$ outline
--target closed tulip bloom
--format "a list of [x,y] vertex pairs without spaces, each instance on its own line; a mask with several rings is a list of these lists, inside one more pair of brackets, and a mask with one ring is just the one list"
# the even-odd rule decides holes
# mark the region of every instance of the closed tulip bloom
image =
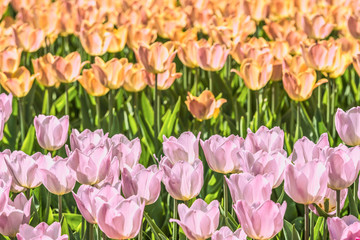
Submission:
[[140,139],[136,138],[130,141],[125,135],[121,134],[116,134],[111,138],[112,148],[112,159],[115,158],[119,161],[120,171],[123,171],[124,168],[130,169],[134,168],[138,163],[142,152],[141,147]]
[[94,187],[87,185],[81,185],[78,190],[76,195],[73,191],[72,194],[76,202],[78,208],[81,214],[85,219],[88,222],[92,224],[96,224],[97,223],[97,219],[96,212],[101,202],[97,201],[96,197],[98,196],[100,190]]
[[272,40],[284,40],[290,31],[292,31],[296,30],[293,20],[283,19],[280,21],[273,21],[265,20],[266,25],[263,26],[263,28],[267,36]]
[[315,39],[323,39],[330,35],[334,27],[334,26],[329,20],[325,18],[325,16],[321,14],[317,14],[311,17],[305,14],[302,16],[300,16],[302,24],[302,26],[301,26],[304,31],[308,36],[309,37]]
[[270,200],[268,200],[261,204],[257,204],[251,205],[245,201],[241,200],[234,204],[234,209],[237,215],[238,219],[241,224],[243,229],[247,236],[253,239],[269,239],[273,238],[276,234],[280,232],[283,227],[283,221],[287,205],[286,201],[281,205]]
[[163,136],[163,151],[165,155],[173,164],[177,162],[184,161],[188,162],[191,164],[195,162],[199,157],[199,148],[200,132],[197,137],[191,132],[184,132],[177,138],[171,136],[167,139],[166,136]]
[[295,101],[304,101],[310,98],[312,94],[313,90],[322,84],[327,82],[326,78],[318,81],[315,70],[308,67],[305,63],[302,56],[295,56],[289,61],[284,60],[283,65],[283,85],[285,90],[290,98]]
[[97,213],[98,217],[98,223],[99,227],[109,238],[114,239],[128,239],[133,238],[139,233],[142,223],[144,208],[146,204],[139,199],[141,198],[137,196],[133,196],[113,204],[108,203],[104,203],[99,209]]
[[69,120],[69,116],[64,116],[60,119],[54,116],[47,116],[40,114],[34,118],[34,124],[36,132],[36,136],[39,144],[42,148],[47,150],[52,151],[60,149],[66,142],[68,138]]
[[54,222],[53,224],[49,225],[44,222],[40,222],[36,227],[29,226],[31,225],[25,224],[21,225],[19,229],[19,233],[15,234],[18,240],[28,240],[39,239],[58,240],[68,240],[68,236],[66,234],[62,235],[61,234],[61,224],[58,222]]
[[15,72],[11,74],[5,73],[5,74],[0,72],[0,82],[3,88],[14,96],[20,98],[26,96],[31,89],[32,86],[34,81],[35,75],[31,76],[29,70],[27,69],[23,66],[22,66]]
[[44,41],[45,37],[44,31],[40,29],[33,28],[29,23],[24,23],[22,24],[17,26],[13,28],[15,40],[16,44],[18,48],[22,48],[25,52],[36,52],[42,45]]
[[0,214],[0,232],[2,235],[14,238],[19,231],[20,226],[23,224],[28,224],[30,220],[31,212],[30,213],[31,207],[32,197],[28,200],[23,193],[19,193],[15,198],[13,202],[10,198],[4,209]]
[[203,165],[201,161],[197,159],[191,165],[189,162],[183,161],[172,163],[168,157],[163,157],[160,163],[160,168],[164,173],[162,181],[165,186],[167,192],[174,198],[178,200],[186,201],[191,199],[197,196],[200,192],[204,182],[203,175]]
[[208,140],[204,141],[200,141],[207,162],[209,166],[213,171],[225,174],[230,173],[235,173],[241,171],[240,160],[238,153],[243,145],[244,139],[238,136],[232,135],[228,137],[222,137],[218,135],[212,135]]
[[312,161],[302,164],[295,164],[297,165],[288,164],[285,171],[284,189],[287,195],[295,202],[301,204],[307,205],[321,201],[324,197],[326,193],[328,179],[327,170],[323,162]]
[[133,64],[125,76],[123,87],[126,91],[131,92],[139,92],[143,90],[147,85],[146,79],[151,76],[150,75],[144,68],[141,64],[137,63]]
[[120,176],[120,168],[119,166],[120,164],[117,158],[115,157],[111,159],[110,166],[108,174],[107,172],[105,179],[94,185],[94,186],[100,189],[104,188],[106,186],[116,186],[120,184],[119,182]]
[[112,37],[110,33],[103,24],[99,23],[94,23],[96,24],[91,25],[87,23],[84,23],[81,28],[79,36],[81,43],[81,44],[86,52],[87,53],[92,56],[97,56],[102,55],[106,53],[109,47]]
[[272,54],[268,52],[264,52],[266,53],[261,54],[254,59],[245,59],[242,63],[239,71],[232,69],[231,71],[236,73],[238,75],[243,78],[246,87],[252,90],[259,90],[265,86],[270,79],[272,75],[273,70],[273,66],[272,62],[273,58]]
[[32,64],[34,69],[34,73],[37,74],[36,78],[38,82],[42,85],[46,87],[51,87],[59,84],[56,74],[55,69],[53,64],[55,60],[54,56],[50,53],[47,54],[37,59],[32,59]]
[[195,200],[190,208],[183,204],[178,204],[178,211],[180,220],[176,219],[170,219],[170,222],[174,222],[180,225],[184,232],[187,238],[191,240],[197,240],[206,239],[210,238],[217,228],[219,224],[220,213],[219,208],[219,202],[216,200],[214,200],[208,204],[202,199]]
[[4,121],[7,122],[10,117],[12,113],[12,103],[13,97],[11,93],[8,94],[2,93],[0,95],[0,109],[2,109],[4,118]]
[[246,234],[243,229],[239,228],[234,232],[231,231],[229,227],[225,226],[223,227],[222,227],[212,235],[211,240],[247,240],[247,238]]
[[214,94],[208,90],[204,90],[198,97],[194,96],[189,92],[186,100],[185,103],[186,104],[188,109],[193,116],[195,118],[199,120],[200,121],[207,120],[213,118],[217,118],[220,112],[220,108],[223,104],[227,102],[227,100],[223,98],[216,100]]
[[241,65],[243,61],[247,58],[255,59],[260,55],[266,52],[270,52],[270,47],[268,42],[263,38],[253,38],[255,37],[251,38],[246,42],[238,42],[232,46],[231,53],[230,53],[234,60]]
[[93,132],[88,129],[86,129],[80,133],[77,129],[73,129],[71,134],[70,137],[70,143],[71,151],[75,151],[77,148],[81,152],[86,154],[89,153],[98,146],[109,143],[108,140],[108,133],[104,134],[102,129],[98,129]]
[[172,62],[176,55],[175,46],[173,42],[167,42],[163,44],[159,42],[155,42],[155,43],[149,46],[143,45],[140,46],[138,52],[138,56],[141,63],[148,72],[156,74],[164,72],[170,68]]
[[251,18],[257,22],[261,22],[260,21],[265,19],[268,17],[270,10],[269,5],[270,7],[270,1],[264,0],[266,1],[260,0],[251,1],[249,0],[245,0],[244,3],[244,10],[245,14],[250,16]]
[[22,50],[21,48],[17,48],[13,46],[9,46],[0,52],[0,71],[2,72],[6,72],[11,73],[15,72],[18,68],[19,67],[21,58]]
[[93,69],[86,69],[85,71],[84,69],[81,76],[79,76],[78,80],[82,86],[86,91],[89,95],[96,96],[96,97],[103,96],[107,93],[110,89],[102,85],[101,81],[96,76]]
[[350,33],[354,38],[359,39],[360,39],[360,20],[358,16],[349,16],[347,23],[348,29]]
[[4,210],[5,206],[6,207],[9,200],[10,199],[9,196],[11,184],[11,177],[10,179],[6,181],[5,179],[0,179],[0,212]]
[[230,50],[226,48],[226,46],[225,45],[217,44],[212,45],[208,44],[205,45],[197,47],[197,55],[196,53],[197,61],[198,63],[200,68],[206,71],[217,71],[223,68]]
[[290,48],[290,54],[301,55],[301,43],[307,39],[307,35],[303,31],[299,30],[294,30],[292,31],[291,31],[287,34],[285,39],[288,43]]
[[[8,149],[7,149],[0,153],[0,180],[1,178],[0,184],[4,191],[5,187],[5,185],[10,185],[10,191],[14,193],[24,192],[25,188],[15,184],[9,171],[7,167],[5,159],[5,155],[10,155],[11,153],[12,152]],[[5,197],[7,198],[10,196],[7,193]],[[1,206],[5,206],[6,205],[1,205],[0,208],[0,213],[1,211]]]
[[149,205],[155,202],[158,198],[160,194],[161,188],[162,171],[159,170],[156,165],[152,165],[147,168],[140,164],[137,164],[133,169],[129,171],[129,170],[125,168],[122,173],[122,191],[125,197],[128,198],[133,195],[139,196],[144,202],[145,200],[145,205]]
[[199,66],[197,59],[197,48],[202,45],[204,45],[208,42],[204,39],[198,41],[191,39],[179,45],[177,54],[181,62],[186,66],[190,68],[194,68]]
[[138,50],[141,44],[144,44],[149,45],[155,41],[157,37],[157,35],[156,30],[153,29],[149,27],[140,27],[136,25],[130,25],[128,29],[127,41],[127,45],[132,49],[136,51],[137,50]]
[[177,73],[176,70],[176,65],[173,61],[170,66],[169,69],[162,73],[157,74],[156,76],[153,75],[146,78],[145,78],[147,83],[150,87],[155,88],[155,77],[157,78],[157,89],[160,90],[166,90],[171,87],[171,86],[176,79],[181,77],[182,75],[182,73]]
[[[328,188],[327,189],[326,193],[324,197],[321,201],[316,203],[324,212],[328,214],[328,216],[334,216],[336,213],[336,191],[332,189]],[[346,189],[342,189],[340,192],[340,200],[341,200],[340,204],[340,208],[342,209],[345,203],[346,198],[348,193],[348,190]],[[320,216],[315,206],[313,205],[309,205],[310,210],[314,212],[316,215]]]
[[360,234],[360,222],[356,217],[352,215],[349,215],[342,218],[337,217],[329,218],[327,220],[328,227],[330,240],[339,240],[337,239],[344,240],[355,240],[359,238]]
[[256,177],[246,172],[238,174],[233,174],[228,178],[224,177],[230,190],[232,200],[234,204],[239,200],[244,200],[251,205],[255,203],[261,204],[267,200],[270,200],[272,189],[272,185],[267,179],[267,178],[260,174],[256,176]]
[[79,53],[77,52],[72,52],[65,57],[57,56],[55,59],[54,63],[53,63],[58,81],[59,81],[63,83],[70,83],[76,81],[76,80],[80,74],[80,72],[83,66],[89,62],[87,61],[81,63],[81,57]]
[[255,153],[262,150],[263,151],[270,153],[275,152],[282,152],[284,151],[283,147],[284,143],[284,132],[279,127],[275,127],[271,129],[269,129],[265,126],[261,126],[254,134],[249,128],[247,131],[247,137],[245,138],[244,145],[245,149],[253,153]]
[[339,190],[347,188],[352,185],[355,181],[359,174],[360,168],[360,145],[349,149],[343,145],[338,146],[340,147],[335,148],[333,152],[328,156],[326,161],[329,179],[328,180],[328,187],[335,190]]
[[335,115],[335,124],[337,132],[344,143],[351,146],[355,146],[360,145],[360,130],[358,122],[360,121],[360,107],[354,107],[345,112],[341,109],[339,107]]
[[110,32],[110,34],[112,37],[109,45],[108,52],[113,53],[119,52],[122,51],[125,46],[127,37],[128,28],[125,26],[121,26],[116,29],[114,27]]

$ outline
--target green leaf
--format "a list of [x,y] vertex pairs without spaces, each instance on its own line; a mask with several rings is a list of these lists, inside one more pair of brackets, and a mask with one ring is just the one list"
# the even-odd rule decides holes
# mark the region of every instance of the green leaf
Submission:
[[300,238],[299,234],[296,229],[294,224],[292,224],[286,220],[284,218],[284,224],[283,231],[285,238],[285,240],[300,240]]
[[146,92],[142,92],[141,99],[141,105],[143,114],[146,121],[152,126],[154,125],[154,111],[152,106],[150,102],[145,93]]
[[35,129],[33,125],[31,125],[28,131],[25,139],[23,145],[22,143],[21,151],[25,152],[26,154],[31,155],[32,153],[34,143],[35,135]]
[[320,239],[321,239],[321,238],[323,234],[323,226],[325,222],[323,217],[319,217],[316,222],[314,229],[314,238],[315,240]]
[[175,106],[171,114],[172,115],[170,115],[166,117],[160,132],[158,138],[161,142],[162,138],[163,134],[164,135],[168,138],[171,134],[174,128],[175,120],[176,122],[177,115],[180,109],[181,97],[179,97]]
[[82,222],[82,215],[78,214],[69,213],[65,213],[64,215],[64,219],[66,219],[68,224],[69,224],[70,228],[74,231],[77,231]]
[[[65,92],[55,100],[52,105],[50,110],[51,114],[55,114],[55,109],[57,112],[61,112],[64,109],[65,105],[66,98],[65,96]],[[77,93],[76,86],[74,85],[68,89],[68,100],[69,102],[73,100],[78,94]]]
[[328,214],[321,208],[316,204],[312,204],[316,209],[319,215],[323,217],[328,217]]
[[350,214],[353,215],[358,218],[359,212],[358,214],[358,209],[353,197],[353,192],[351,188],[348,188],[348,194],[349,204],[350,210]]

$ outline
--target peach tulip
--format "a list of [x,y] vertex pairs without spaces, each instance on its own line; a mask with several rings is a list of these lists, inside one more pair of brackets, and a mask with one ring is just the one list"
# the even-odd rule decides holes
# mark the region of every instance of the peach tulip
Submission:
[[53,64],[54,66],[58,81],[62,82],[63,83],[70,83],[76,81],[76,80],[80,74],[80,72],[83,66],[89,62],[87,61],[81,63],[81,57],[79,53],[77,52],[72,52],[65,57],[57,56]]
[[155,88],[155,78],[157,78],[157,89],[160,90],[165,90],[171,87],[171,86],[176,79],[181,77],[182,75],[182,73],[177,73],[176,70],[176,65],[173,61],[170,66],[169,69],[162,73],[160,73],[155,76],[153,75],[146,78],[145,79],[147,83],[150,87]]
[[18,12],[23,8],[27,8],[32,7],[32,6],[41,4],[45,5],[49,5],[51,1],[52,0],[11,0],[11,6]]
[[289,55],[289,46],[286,40],[281,41],[277,40],[271,44],[271,51],[274,57],[273,62],[273,70],[271,78],[271,81],[281,81],[283,77],[282,68],[283,61],[285,58],[285,57]]
[[35,75],[31,76],[29,70],[28,70],[23,66],[19,68],[15,72],[10,74],[6,73],[1,73],[0,71],[0,82],[2,86],[7,92],[12,93],[13,96],[20,98],[26,96],[31,89],[32,86],[34,81]]
[[260,21],[265,19],[268,17],[270,8],[270,1],[266,0],[245,0],[244,3],[244,8],[245,14],[250,16],[251,18],[257,22],[261,22]]
[[217,71],[223,68],[230,50],[226,48],[226,46],[225,45],[217,44],[212,45],[208,44],[204,45],[197,48],[197,55],[196,53],[197,60],[199,67],[206,71]]
[[301,23],[299,27],[306,33],[309,38],[318,39],[323,39],[330,35],[334,27],[334,24],[330,23],[330,22],[325,16],[321,14],[317,14],[313,16],[310,17],[309,15],[305,14],[301,16],[299,16]]
[[188,109],[193,116],[195,118],[199,120],[199,121],[211,119],[209,118],[215,118],[219,115],[220,109],[220,108],[223,104],[227,102],[227,100],[222,98],[217,100],[215,98],[212,92],[205,90],[198,97],[194,96],[189,92],[186,100],[185,103],[186,104]]
[[187,21],[187,16],[183,9],[179,7],[174,9],[167,7],[165,7],[162,11],[154,16],[155,27],[159,36],[165,39],[171,39],[175,34],[175,32],[180,31],[185,27],[186,27]]
[[86,23],[84,23],[81,28],[79,36],[81,43],[81,44],[84,49],[89,55],[96,56],[103,55],[108,49],[112,38],[111,33],[107,31],[107,29],[103,24],[99,23],[95,23],[94,25],[90,25]]
[[138,50],[141,44],[149,45],[155,41],[157,37],[157,35],[156,31],[149,27],[141,27],[133,25],[130,25],[128,31],[127,39],[127,43],[128,47],[136,51]]
[[249,41],[245,42],[239,42],[233,45],[230,53],[235,61],[241,65],[243,61],[247,58],[250,58],[255,59],[255,58],[263,53],[272,51],[271,50],[269,44],[264,38],[251,38]]
[[2,109],[4,115],[4,120],[6,123],[9,119],[11,115],[13,110],[12,105],[13,97],[11,93],[8,94],[8,95],[5,93],[1,93],[0,96],[0,109]]
[[360,18],[357,16],[350,16],[348,19],[348,23],[347,21],[349,31],[352,36],[357,39],[360,39]]
[[0,72],[6,72],[11,73],[15,72],[18,68],[19,67],[21,58],[22,50],[21,48],[17,48],[13,46],[9,46],[0,52]]
[[131,92],[139,92],[143,90],[147,85],[146,79],[151,76],[150,75],[144,68],[141,64],[137,63],[133,64],[125,76],[123,87],[126,91]]
[[87,70],[87,69],[83,71],[82,75],[78,77],[78,80],[82,86],[87,92],[89,94],[93,96],[104,96],[110,89],[103,86],[98,78],[96,78],[96,77],[93,70],[91,69]]
[[21,48],[26,52],[36,52],[42,45],[44,41],[45,37],[44,31],[40,29],[37,29],[33,27],[28,23],[25,23],[18,25],[13,28],[14,36],[17,47]]
[[194,68],[199,66],[197,59],[197,49],[198,47],[206,44],[208,42],[204,39],[203,39],[199,41],[193,40],[189,40],[179,45],[177,54],[181,62],[186,66],[190,68]]
[[197,40],[197,29],[192,27],[190,28],[189,28],[185,31],[176,31],[172,37],[171,40],[177,43],[183,44],[191,40]]
[[360,107],[354,107],[345,112],[341,109],[339,107],[335,115],[335,124],[337,132],[341,139],[344,143],[351,146],[355,146],[360,145],[360,130],[358,122],[360,121]]
[[272,20],[279,20],[288,18],[293,16],[295,12],[294,13],[295,9],[294,2],[293,0],[272,0],[270,5],[269,8],[269,18]]
[[272,40],[284,40],[288,34],[289,32],[294,31],[296,30],[295,23],[293,20],[290,20],[284,19],[278,22],[274,21],[265,20],[266,25],[263,26],[263,29],[268,37]]
[[360,76],[360,53],[356,54],[353,58],[353,62],[352,63],[354,68],[359,76]]
[[78,7],[76,2],[69,0],[62,0],[54,2],[58,4],[57,9],[58,7],[58,13],[60,16],[57,28],[57,31],[59,31],[60,35],[65,36],[76,33],[80,27],[80,19],[78,13]]
[[114,27],[110,32],[110,33],[112,37],[109,45],[108,52],[112,53],[121,52],[125,46],[128,32],[128,28],[125,26],[121,26],[116,29]]
[[307,39],[307,35],[303,31],[299,30],[295,30],[291,31],[287,34],[285,39],[288,43],[290,48],[290,54],[299,55],[301,54],[301,43]]
[[46,87],[51,87],[59,84],[56,74],[55,70],[54,65],[53,66],[55,60],[54,56],[50,53],[47,54],[37,59],[32,59],[33,69],[34,67],[34,73],[37,74],[36,78],[38,82],[42,85]]

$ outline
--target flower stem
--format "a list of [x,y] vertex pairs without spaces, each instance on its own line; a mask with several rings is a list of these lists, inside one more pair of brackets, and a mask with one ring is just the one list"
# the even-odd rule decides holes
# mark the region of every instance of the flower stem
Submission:
[[225,220],[225,225],[227,226],[229,225],[227,216],[228,212],[228,187],[225,180],[225,176],[224,175],[223,182],[223,196],[224,204]]
[[49,213],[50,209],[51,198],[51,194],[48,190],[47,193],[47,200],[46,205],[45,218],[45,222],[48,222]]
[[328,232],[327,225],[327,219],[325,216],[324,220],[323,229],[323,240],[327,240],[327,230]]
[[50,94],[51,96],[51,89],[47,87],[46,86],[45,90],[47,97],[46,113],[46,115],[50,115],[50,110],[51,98]]
[[[334,78],[332,88],[331,105],[331,111],[330,115],[333,116],[334,116],[335,112],[335,99],[336,95],[337,87],[335,79]],[[336,131],[334,118],[332,118],[332,135],[334,139],[335,137]]]
[[300,102],[297,102],[297,115],[296,124],[295,139],[296,141],[300,136]]
[[213,94],[213,85],[212,72],[210,71],[208,72],[209,78],[209,89]]
[[69,107],[68,92],[68,84],[64,84],[65,86],[64,85],[65,89],[65,115],[69,115]]
[[18,103],[19,115],[20,121],[21,137],[21,141],[23,145],[25,137],[24,120],[24,114],[23,109],[22,102],[21,98],[18,98]]
[[58,195],[58,210],[59,214],[58,217],[59,217],[58,219],[60,223],[62,219],[62,195]]
[[304,225],[305,232],[305,236],[304,234],[305,238],[303,239],[308,240],[309,238],[309,210],[308,205],[304,205],[305,214],[304,219],[305,217],[305,223],[304,221],[305,227]]
[[[113,121],[113,92],[111,88],[108,94],[108,103],[109,119],[109,124],[108,131],[110,135]],[[100,124],[99,125],[100,127]]]
[[93,224],[89,223],[87,223],[88,231],[89,235],[88,239],[90,240],[94,240],[94,233],[93,232],[94,228]]
[[143,234],[142,229],[143,225],[142,222],[144,221],[141,221],[140,230],[138,236],[138,240],[142,240],[143,238]]
[[194,89],[195,89],[194,94],[196,96],[197,96],[198,90],[198,82],[200,73],[199,71],[199,67],[196,68],[195,78]]
[[96,115],[95,124],[98,129],[102,128],[101,127],[100,116],[100,97],[95,97],[96,103]]
[[330,81],[328,81],[327,86],[327,104],[326,117],[326,121],[328,129],[330,130],[330,110],[331,94],[331,85]]
[[256,101],[256,110],[257,124],[255,128],[257,130],[260,126],[260,101],[261,95],[260,90],[256,92],[257,96]]
[[187,73],[187,68],[184,64],[183,67],[183,86],[186,91],[188,89],[187,76],[188,78]]
[[247,92],[247,125],[248,129],[250,127],[251,115],[251,91],[248,87]]
[[[173,199],[173,218],[176,219],[178,218],[177,213],[177,206],[178,204],[176,199]],[[173,225],[173,240],[177,240],[177,223],[174,222]]]
[[160,129],[160,98],[159,94],[158,85],[157,76],[155,76],[155,107],[154,116],[155,124],[154,128],[155,132],[154,134],[155,136],[155,141],[156,151],[157,149],[158,137]]
[[310,216],[309,215],[310,221],[310,239],[313,240],[314,240],[314,216],[313,212],[309,212]]
[[102,238],[103,240],[107,240],[107,237],[105,233],[103,231],[102,234]]
[[340,190],[336,190],[336,216],[339,217],[340,217],[341,208],[340,205],[341,201]]

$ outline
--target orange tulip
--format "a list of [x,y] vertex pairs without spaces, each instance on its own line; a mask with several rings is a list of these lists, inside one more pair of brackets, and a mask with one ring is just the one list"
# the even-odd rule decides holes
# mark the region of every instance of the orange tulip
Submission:
[[78,77],[78,80],[82,86],[86,91],[89,95],[96,96],[104,96],[110,89],[103,86],[99,80],[99,79],[96,78],[94,73],[92,69],[84,69],[82,75]]
[[306,33],[308,37],[315,39],[323,39],[330,35],[334,27],[334,26],[325,16],[321,14],[317,14],[313,16],[309,16],[304,14],[296,17],[299,18],[297,25]]
[[185,27],[186,27],[187,21],[187,16],[184,11],[180,8],[170,9],[172,8],[165,7],[160,13],[155,15],[154,18],[155,26],[157,30],[158,35],[165,39],[171,39],[175,34],[175,32],[180,31]]
[[190,18],[191,16],[192,26],[193,26],[197,29],[205,34],[208,34],[208,24],[211,20],[212,19],[214,14],[212,9],[208,8],[200,9],[193,8],[191,14]]
[[352,63],[354,68],[359,76],[360,76],[360,52],[359,54],[355,54],[357,55],[353,57],[353,61]]
[[216,44],[212,45],[206,44],[207,45],[200,46],[198,47],[197,52],[197,61],[200,67],[201,68],[206,71],[217,71],[221,69],[224,65],[226,61],[228,55],[230,51],[231,50],[227,49],[225,45]]
[[24,24],[18,25],[13,28],[16,45],[20,48],[21,48],[26,52],[34,52],[38,50],[40,48],[44,41],[45,36],[43,30],[33,28],[30,24],[26,23],[22,23]]
[[109,45],[108,52],[113,53],[119,52],[122,51],[125,46],[127,37],[127,31],[128,31],[127,27],[123,26],[121,26],[116,29],[114,28],[111,29],[110,33],[112,37]]
[[197,39],[197,29],[193,28],[190,28],[185,31],[184,32],[179,30],[180,31],[176,31],[172,37],[171,40],[178,43],[186,43],[187,41],[194,40],[196,41]]
[[198,41],[194,40],[190,40],[184,43],[179,45],[177,54],[181,62],[186,66],[190,68],[194,68],[199,66],[198,62],[197,61],[197,51],[198,47],[207,44],[207,41],[204,39],[202,39]]
[[18,12],[23,8],[30,8],[36,5],[49,5],[51,1],[52,0],[11,0],[11,6]]
[[350,16],[348,19],[348,28],[350,33],[354,38],[359,39],[360,39],[360,18],[356,16]]
[[58,4],[57,10],[58,8],[58,12],[57,14],[62,17],[59,17],[58,27],[57,28],[61,35],[65,36],[76,33],[80,30],[80,19],[78,13],[78,8],[75,2],[71,0],[60,0],[55,2]]
[[264,38],[252,38],[247,42],[239,42],[235,44],[232,48],[230,53],[234,60],[240,64],[241,64],[244,59],[248,58],[252,58],[254,59],[259,55],[265,52],[269,52],[270,51],[269,44]]
[[282,78],[282,64],[285,57],[288,56],[289,52],[289,47],[287,42],[285,41],[276,41],[271,43],[271,51],[274,57],[273,62],[273,69],[271,79],[273,81],[280,81]]
[[150,73],[156,74],[165,72],[170,66],[176,54],[175,47],[173,42],[167,42],[163,44],[159,42],[156,42],[150,46],[141,45],[138,51],[138,56],[140,61],[146,70]]
[[86,2],[82,5],[77,4],[78,14],[80,23],[81,22],[87,22],[87,24],[92,25],[103,23],[105,19],[105,15],[106,13],[104,8],[96,6],[96,3],[95,3],[91,1],[84,1]]
[[146,71],[142,65],[138,63],[135,64],[134,63],[128,72],[127,72],[123,86],[124,89],[129,92],[139,92],[143,90],[147,85],[146,79],[151,75],[150,73],[146,72]]
[[121,58],[120,60],[116,58],[112,58],[112,59],[105,63],[101,58],[97,57],[95,59],[95,64],[92,64],[93,73],[94,73],[96,79],[97,79],[106,87],[112,89],[119,89],[123,84],[125,80],[125,76],[131,67],[131,64],[129,64],[127,59],[125,58]]
[[265,86],[272,76],[273,67],[272,63],[273,59],[272,53],[266,52],[256,57],[256,59],[252,59],[248,58],[244,60],[240,67],[240,71],[233,69],[231,71],[239,75],[244,81],[246,87],[252,90],[259,90]]
[[296,55],[302,54],[301,53],[301,48],[300,44],[307,39],[307,35],[304,32],[299,30],[297,31],[294,30],[289,32],[286,37],[286,41],[288,42],[290,49],[290,53]]
[[296,30],[295,23],[293,20],[290,20],[284,19],[278,22],[277,22],[265,20],[266,24],[266,25],[263,26],[263,28],[268,37],[272,40],[284,40],[289,33],[289,32],[294,31]]
[[295,6],[299,12],[303,12],[303,13],[307,12],[311,12],[312,8],[316,5],[317,1],[315,0],[295,0],[294,3],[295,1]]
[[155,76],[157,79],[157,86],[158,90],[165,90],[171,87],[171,86],[176,79],[181,77],[182,75],[182,73],[177,73],[176,70],[176,64],[174,63],[173,62],[170,66],[170,68],[164,72],[156,75],[156,76],[153,75],[147,78],[146,79],[148,85],[153,88],[155,87]]
[[31,76],[29,70],[27,70],[24,66],[20,66],[14,73],[4,73],[0,72],[0,82],[2,86],[7,92],[12,93],[13,96],[21,98],[22,97],[26,96],[31,89],[32,86],[34,81],[35,75]]
[[270,5],[270,9],[269,18],[272,20],[278,20],[285,19],[294,15],[295,6],[294,5],[294,1],[292,0],[272,0]]
[[269,14],[270,1],[268,0],[244,0],[244,8],[245,14],[250,16],[251,18],[257,22],[259,22],[267,18]]
[[65,58],[58,56],[56,57],[54,62],[53,64],[56,72],[57,78],[60,82],[65,83],[70,83],[76,81],[77,78],[80,74],[80,72],[83,66],[89,62],[87,61],[81,63],[81,57],[79,53],[77,52],[73,52],[64,57]]
[[291,99],[295,101],[304,101],[310,98],[314,89],[328,81],[324,79],[317,81],[316,82],[317,78],[315,70],[308,67],[301,56],[296,56],[291,59],[283,62],[283,85],[285,90]]
[[341,57],[336,58],[338,63],[334,64],[334,68],[328,73],[329,77],[334,79],[343,75],[345,72],[347,68],[352,62],[352,57],[357,51],[358,53],[358,45],[357,43],[355,44],[351,41],[344,37],[342,38],[336,39],[336,43],[340,46],[339,49],[339,56]]
[[34,72],[37,76],[36,78],[38,82],[42,85],[46,87],[51,87],[57,84],[59,84],[56,73],[55,68],[53,64],[55,60],[54,56],[50,53],[47,54],[37,59],[32,59],[33,69],[34,67]]
[[225,103],[227,102],[227,100],[222,98],[218,100],[216,100],[212,92],[206,90],[201,93],[199,97],[193,96],[189,91],[187,98],[185,102],[187,106],[188,109],[193,116],[195,118],[200,121],[205,120],[212,118],[217,118],[218,115],[220,111],[220,107]]
[[352,9],[350,7],[346,6],[336,6],[338,7],[333,7],[330,14],[331,20],[335,24],[334,29],[343,32],[348,32],[348,20],[352,13]]
[[15,72],[18,68],[19,67],[21,58],[22,50],[21,48],[19,49],[15,47],[11,46],[7,48],[6,48],[0,52],[0,72],[7,72],[11,73]]
[[3,0],[0,4],[0,17],[1,19],[3,15],[7,9],[8,5],[10,1],[11,0]]
[[95,23],[94,25],[89,25],[86,23],[84,23],[81,28],[80,33],[80,40],[82,45],[84,49],[89,55],[96,56],[102,55],[106,53],[109,47],[111,40],[112,36],[111,36],[110,32],[107,31],[105,26],[104,25],[99,23]]
[[128,34],[127,43],[128,47],[134,50],[138,50],[140,46],[140,44],[149,45],[155,41],[157,37],[156,31],[150,28],[144,27],[139,27],[132,25],[130,25],[128,29]]

